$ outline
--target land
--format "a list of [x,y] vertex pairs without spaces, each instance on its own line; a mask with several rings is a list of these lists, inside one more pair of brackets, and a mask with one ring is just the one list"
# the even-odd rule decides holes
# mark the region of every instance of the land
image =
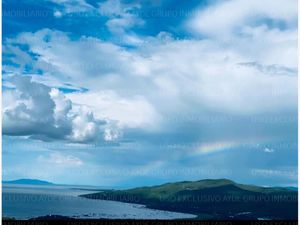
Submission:
[[219,179],[215,180],[209,179],[197,181],[188,181],[173,183],[169,183],[157,186],[136,188],[125,190],[108,190],[80,196],[91,199],[96,199],[117,201],[129,203],[142,204],[149,208],[177,212],[188,213],[198,215],[197,219],[219,219],[238,220],[243,219],[247,220],[260,219],[270,219],[277,220],[281,219],[296,220],[298,216],[297,214],[298,210],[298,191],[294,188],[270,187],[264,187],[249,185],[239,184],[227,179]]
[[33,185],[54,185],[53,183],[46,181],[34,179],[17,179],[19,180],[6,181],[2,181],[3,184],[16,184]]

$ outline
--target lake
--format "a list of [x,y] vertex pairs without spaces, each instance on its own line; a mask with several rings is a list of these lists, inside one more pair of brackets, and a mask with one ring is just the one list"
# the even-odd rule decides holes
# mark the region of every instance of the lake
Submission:
[[195,215],[157,210],[149,209],[142,205],[125,203],[113,201],[87,199],[77,196],[79,195],[97,192],[96,188],[77,186],[51,185],[21,185],[3,184],[2,191],[3,216],[8,217],[13,217],[17,219],[28,219],[48,215],[60,215],[74,218],[91,219],[109,218],[112,219],[175,219],[192,218],[196,217]]

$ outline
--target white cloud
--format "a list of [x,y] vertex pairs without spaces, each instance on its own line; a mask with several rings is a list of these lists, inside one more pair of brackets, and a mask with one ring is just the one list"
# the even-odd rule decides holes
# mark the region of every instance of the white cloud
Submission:
[[72,132],[69,137],[72,140],[76,142],[76,141],[83,142],[92,141],[96,141],[97,138],[101,130],[100,125],[106,123],[103,121],[101,122],[96,120],[93,115],[93,113],[84,107],[82,107],[79,112],[75,115],[74,116],[72,120]]
[[143,26],[145,22],[139,17],[132,12],[142,7],[136,2],[124,4],[119,0],[107,0],[99,4],[99,14],[108,18],[106,25],[109,31],[118,37],[118,42],[131,45],[138,45],[142,43],[142,40],[135,34],[129,31],[131,28]]
[[58,5],[63,7],[63,12],[59,11],[54,11],[54,16],[57,17],[61,17],[65,14],[81,12],[86,12],[92,10],[93,10],[94,7],[86,2],[85,0],[46,0],[54,3]]
[[111,32],[119,34],[124,32],[125,29],[131,28],[135,26],[141,25],[143,24],[142,20],[138,19],[135,17],[129,14],[125,14],[120,18],[113,18],[109,19],[107,23],[106,23],[108,27]]
[[61,153],[52,153],[47,156],[47,157],[43,155],[38,156],[38,162],[42,163],[51,164],[55,164],[55,166],[72,167],[77,167],[82,165],[83,163],[80,159],[74,156],[70,155],[65,155]]
[[[86,81],[90,82],[95,77],[111,75],[112,76],[130,68],[126,64],[132,55],[124,51],[119,47],[113,44],[101,41],[100,39],[83,37],[73,42],[64,32],[54,31],[48,29],[44,29],[34,33],[24,33],[20,35],[14,40],[7,40],[12,45],[18,43],[28,44],[31,51],[41,55],[35,63],[35,67],[40,69],[46,72],[46,75],[50,75],[59,78],[61,82],[68,83],[71,77],[73,83],[75,79],[76,79],[80,85],[84,86]],[[18,58],[18,60],[23,61],[22,57]]]
[[95,118],[106,118],[113,121],[117,121],[119,125],[123,127],[134,128],[143,128],[145,129],[154,128],[159,121],[159,116],[155,109],[145,98],[141,96],[126,97],[118,96],[115,92],[111,91],[97,91],[99,92],[72,93],[67,95],[74,103],[79,104],[83,104],[95,112]]
[[[54,124],[54,119],[53,117],[55,104],[48,93],[52,90],[50,88],[42,84],[34,83],[30,82],[30,77],[22,77],[16,76],[11,78],[11,82],[17,89],[13,91],[9,90],[3,93],[5,99],[8,92],[9,101],[5,101],[3,107],[3,130],[4,134],[21,135],[32,134],[36,134],[40,132],[46,132],[43,130],[39,131],[41,127]],[[48,132],[52,133],[54,127],[48,127]]]
[[[157,37],[149,38],[141,48],[127,49],[95,38],[83,37],[77,40],[73,40],[65,33],[46,29],[31,33],[22,33],[17,38],[8,40],[6,45],[15,44],[27,44],[30,50],[38,56],[35,60],[34,67],[45,70],[46,74],[39,77],[34,75],[35,81],[52,84],[43,77],[51,77],[59,81],[55,85],[68,83],[73,86],[86,88],[88,92],[66,94],[76,104],[85,104],[93,114],[94,119],[101,119],[111,120],[121,127],[146,129],[151,128],[159,128],[163,129],[171,127],[167,119],[177,114],[186,115],[192,113],[221,112],[225,114],[236,115],[248,115],[286,113],[294,112],[297,108],[297,76],[290,76],[290,71],[297,71],[297,32],[293,30],[282,31],[277,29],[270,29],[264,25],[257,27],[245,27],[241,29],[246,36],[226,42],[217,39],[187,40],[175,40],[168,33],[161,33]],[[92,122],[85,132],[88,139],[93,139],[92,131],[96,131]],[[245,66],[244,62],[255,62],[260,67]],[[107,139],[114,136],[110,131],[103,131]],[[85,122],[89,123],[89,116],[85,115]],[[82,130],[80,121],[76,125]],[[81,139],[76,132],[72,134]]]
[[276,22],[284,22],[286,26],[292,25],[296,27],[297,15],[297,0],[279,0],[275,1],[269,0],[254,0],[250,1],[242,0],[230,0],[228,1],[218,1],[210,6],[200,10],[188,23],[189,28],[194,32],[223,39],[227,38],[241,29],[248,26],[259,26],[259,23],[263,23],[263,20],[270,19]]
[[61,12],[57,10],[56,10],[53,15],[55,16],[53,17],[59,18],[63,16],[62,12]]
[[104,130],[104,140],[108,141],[112,141],[115,140],[123,135],[122,132],[122,131],[118,125],[114,123],[112,124],[115,124],[108,127]]
[[98,7],[91,5],[87,1],[83,0],[46,0],[52,2],[56,4],[62,8],[54,10],[53,15],[54,17],[59,18],[69,14],[75,13],[79,13],[85,16],[88,15],[93,15],[100,16],[107,19],[106,24],[107,29],[113,34],[118,36],[113,41],[120,43],[128,45],[137,46],[142,44],[143,40],[137,35],[133,32],[130,31],[131,28],[143,26],[145,21],[134,13],[135,10],[140,9],[141,5],[137,2],[125,3],[119,0],[108,0],[98,3]]
[[[136,2],[128,3],[127,4],[123,3],[119,0],[107,0],[105,1],[100,3],[99,6],[99,11],[102,16],[105,16],[111,18],[111,19],[116,18],[122,18],[125,22],[127,19],[133,19],[135,20],[138,24],[141,19],[140,19],[133,14],[131,12],[136,9],[138,9],[142,6],[140,4]],[[135,25],[128,23],[124,23],[124,25],[126,29],[128,25]],[[130,22],[129,20],[127,21]]]
[[58,128],[61,126],[66,127],[64,126],[68,126],[69,120],[68,115],[70,111],[72,108],[72,102],[68,99],[57,89],[52,88],[49,94],[52,100],[55,104],[54,110],[54,114],[53,114],[55,122],[55,127]]
[[[5,99],[3,103],[3,133],[8,135],[31,136],[41,139],[63,139],[76,142],[84,142],[104,140],[106,137],[104,131],[110,128],[110,124],[104,120],[94,118],[93,113],[84,107],[78,107],[72,108],[72,102],[56,89],[53,89],[43,84],[32,82],[30,77],[26,76],[14,76],[9,80],[15,89],[4,91],[3,95]],[[110,139],[115,139],[119,137],[115,135]]]
[[271,148],[266,148],[268,147],[264,148],[264,152],[269,153],[273,153],[275,150]]

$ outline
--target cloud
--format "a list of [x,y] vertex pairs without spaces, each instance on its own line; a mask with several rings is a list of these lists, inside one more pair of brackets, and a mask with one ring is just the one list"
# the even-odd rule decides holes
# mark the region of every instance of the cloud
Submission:
[[62,11],[57,11],[59,10],[54,11],[54,16],[58,18],[62,17],[65,14],[75,13],[82,12],[87,12],[93,10],[94,7],[91,5],[86,2],[88,1],[82,0],[45,0],[56,4],[62,7]]
[[142,20],[133,13],[132,12],[141,8],[140,4],[136,2],[124,4],[119,0],[107,0],[99,4],[99,11],[102,16],[105,16],[109,18],[107,25],[113,32],[122,32],[126,29],[130,28],[137,25],[141,25],[143,24],[143,20]]
[[[274,43],[262,47],[263,51],[248,51],[244,47],[238,48],[235,44],[231,43],[226,47],[220,42],[212,40],[177,40],[169,39],[161,41],[160,36],[150,39],[143,47],[131,50],[110,43],[104,42],[99,39],[83,37],[78,40],[72,40],[63,32],[44,29],[34,33],[24,33],[8,43],[26,44],[33,53],[37,55],[33,67],[40,69],[46,69],[40,65],[48,64],[46,75],[55,77],[63,83],[70,83],[74,86],[82,86],[93,92],[103,91],[107,93],[114,93],[111,99],[118,95],[127,100],[137,98],[145,102],[145,106],[152,108],[159,114],[173,114],[178,108],[183,111],[188,110],[206,109],[246,114],[268,112],[283,109],[289,110],[296,107],[297,87],[295,81],[296,77],[288,76],[265,76],[265,71],[255,71],[250,67],[236,65],[239,63],[256,60],[258,64],[274,65],[278,68],[298,68],[292,59],[296,59],[296,43],[297,37],[293,33],[285,33],[279,36],[272,31],[260,31],[253,44],[257,45],[259,36],[266,38],[265,32],[269,35],[268,40]],[[280,99],[274,92],[280,90]],[[261,99],[265,99],[268,105],[262,104]],[[281,69],[281,74],[289,72]],[[283,45],[274,45],[278,41]],[[243,40],[248,47],[247,40]],[[194,102],[188,106],[187,102]],[[258,45],[254,49],[259,49]]]
[[[33,33],[27,32],[21,33],[17,37],[5,40],[5,51],[17,53],[14,62],[32,68],[31,72],[34,80],[52,88],[65,88],[67,84],[76,89],[73,93],[64,96],[72,101],[72,111],[77,110],[71,121],[65,119],[56,112],[54,120],[71,130],[66,133],[66,138],[73,141],[96,140],[98,133],[107,140],[119,135],[134,134],[129,129],[137,129],[135,136],[140,139],[139,132],[156,131],[158,136],[162,134],[179,135],[183,133],[196,139],[199,135],[206,138],[234,134],[235,129],[239,129],[240,136],[251,134],[254,138],[258,138],[251,127],[254,121],[245,118],[251,116],[294,115],[297,110],[297,47],[297,30],[293,25],[294,17],[290,2],[281,9],[272,9],[270,13],[262,2],[245,3],[240,16],[241,20],[237,23],[230,20],[221,26],[224,35],[216,34],[205,28],[218,22],[214,18],[206,15],[205,10],[210,11],[227,12],[227,4],[233,6],[241,4],[238,0],[224,2],[220,1],[204,9],[202,13],[188,21],[196,30],[194,39],[176,39],[172,34],[162,31],[156,36],[145,38],[143,45],[130,48],[97,38],[84,36],[75,38],[71,35],[57,30],[43,29]],[[105,1],[99,5],[100,14],[106,14],[106,19],[110,20],[126,17],[135,10],[139,10],[139,4],[123,4],[119,1]],[[224,115],[243,119],[243,125],[233,125],[234,121],[219,126],[229,126],[225,135],[217,131],[217,127],[202,121],[196,124],[186,119],[190,115],[208,117],[212,115]],[[261,136],[277,136],[278,123],[260,127]],[[253,24],[251,10],[258,8],[263,19]],[[271,26],[266,18],[284,20],[288,25],[281,27],[276,23]],[[208,25],[203,28],[189,22],[194,21],[203,21]],[[99,126],[94,121],[112,121]],[[76,105],[83,105],[87,109],[79,110]],[[210,143],[216,140],[202,140],[203,143]],[[201,39],[196,38],[200,33],[206,37]],[[291,12],[291,15],[285,15],[284,10]],[[37,75],[37,71],[43,71],[42,76]],[[8,84],[4,78],[5,87],[9,88]],[[66,114],[62,107],[60,114]],[[27,46],[26,50],[18,46]],[[61,101],[63,97],[58,97],[57,101]],[[128,31],[135,27],[130,25]],[[24,60],[23,54],[29,56]],[[172,120],[175,116],[179,120]],[[20,73],[20,69],[15,69]]]
[[145,21],[138,16],[135,12],[141,8],[141,4],[135,1],[130,3],[119,0],[107,0],[99,2],[96,2],[93,4],[85,0],[78,0],[74,1],[70,0],[44,0],[46,1],[50,1],[56,5],[53,12],[53,16],[58,19],[71,14],[76,17],[76,13],[80,16],[87,17],[91,16],[95,18],[99,18],[104,19],[106,28],[112,34],[111,41],[131,46],[137,46],[142,44],[143,42],[142,38],[134,32],[133,33],[132,28],[142,27],[144,25]]
[[[9,80],[15,89],[4,91],[3,95],[6,100],[3,103],[3,134],[17,136],[31,136],[35,138],[45,140],[50,139],[59,139],[77,142],[86,142],[103,140],[107,140],[105,132],[109,129],[116,133],[114,130],[106,120],[95,119],[92,112],[84,107],[77,106],[73,110],[72,102],[56,89],[51,88],[43,84],[32,82],[30,76],[14,76]],[[115,134],[108,140],[112,140],[119,137]]]
[[130,30],[134,28],[140,27],[144,25],[145,21],[140,18],[135,12],[141,8],[141,5],[137,2],[128,3],[124,3],[119,0],[106,0],[106,1],[99,3],[99,7],[98,12],[99,10],[100,15],[107,18],[106,25],[108,29],[112,34],[117,36],[117,40],[114,40],[119,43],[136,46],[137,45],[141,45],[143,41],[140,37]]
[[[115,82],[124,82],[120,79],[119,75],[127,71],[132,76],[147,76],[149,71],[148,69],[149,65],[145,67],[146,61],[139,56],[124,52],[122,48],[109,43],[105,43],[98,39],[90,38],[84,38],[78,41],[72,41],[62,32],[46,30],[42,30],[32,35],[30,33],[22,34],[15,43],[25,43],[29,45],[32,52],[41,55],[33,65],[33,67],[45,71],[43,76],[32,75],[35,82],[41,82],[44,84],[53,86],[57,88],[68,88],[65,83],[71,83],[75,89],[78,84],[90,88],[92,84],[93,91],[85,93],[78,93],[80,89],[75,93],[69,95],[76,104],[85,104],[94,109],[95,115],[119,121],[121,125],[130,127],[151,126],[155,121],[158,116],[152,105],[139,93],[132,89],[133,96],[126,97],[126,93],[130,91],[126,85],[123,90],[116,90],[119,94],[109,87],[100,87],[98,82],[102,79],[107,80],[102,83],[109,86],[115,85]],[[89,53],[85,56],[81,56],[82,46]],[[48,37],[48,44],[51,48],[44,45],[45,37]],[[57,44],[65,42],[63,45],[57,46]],[[64,55],[67,51],[71,54]],[[132,64],[127,63],[132,60]],[[22,61],[21,56],[18,60]],[[44,64],[49,66],[43,67]],[[121,96],[125,93],[125,97]],[[92,56],[97,55],[97,57]]]
[[200,8],[198,13],[192,16],[186,21],[185,26],[186,30],[196,37],[204,38],[212,40],[223,46],[224,49],[230,49],[240,53],[250,59],[248,62],[255,62],[262,65],[276,65],[281,68],[285,67],[294,69],[297,68],[297,54],[296,50],[298,33],[297,26],[297,18],[298,13],[296,0],[287,0],[289,1],[280,0],[275,3],[269,0],[263,1],[256,0],[252,1],[233,0],[227,1],[218,1],[206,7]]
[[[43,84],[33,83],[30,81],[30,77],[20,77],[14,76],[11,80],[12,85],[16,86],[16,91],[8,91],[10,98],[9,98],[12,102],[5,101],[6,105],[3,106],[3,130],[4,134],[20,135],[33,134],[39,133],[41,127],[44,127],[49,124],[53,125],[55,121],[53,117],[55,104],[51,98],[49,93],[51,89]],[[50,126],[48,132],[49,134],[53,132],[55,126]],[[6,92],[4,92],[4,98],[6,96]]]
[[271,148],[266,148],[268,147],[264,148],[264,152],[269,153],[273,153],[275,150]]
[[58,18],[62,17],[63,13],[62,15],[62,12],[61,12],[57,10],[56,10],[53,15],[54,15],[54,17]]
[[213,4],[200,10],[187,24],[190,29],[194,32],[216,38],[222,38],[220,39],[228,38],[234,34],[238,34],[241,29],[248,26],[252,27],[267,23],[270,26],[283,25],[281,26],[289,28],[292,26],[297,27],[297,0],[279,0],[275,2],[271,0],[266,0],[262,1],[258,0],[249,1],[239,0],[231,0],[227,1],[217,1]]
[[251,67],[257,70],[262,73],[269,75],[280,75],[293,76],[297,76],[297,70],[296,68],[292,68],[281,66],[276,64],[270,65],[263,65],[256,62],[246,62],[244,63],[238,63],[238,65],[249,67]]
[[94,111],[97,118],[105,118],[109,119],[113,121],[117,121],[120,126],[130,128],[141,128],[148,129],[155,128],[155,124],[159,123],[160,116],[156,111],[154,107],[142,96],[123,97],[123,96],[117,94],[113,91],[99,91],[95,92],[77,93],[66,94],[75,104],[83,104]]
[[[42,70],[45,74],[58,78],[62,82],[68,83],[71,78],[74,82],[75,78],[83,87],[85,84],[85,80],[90,81],[94,77],[104,77],[109,75],[113,78],[114,75],[123,71],[131,69],[126,64],[132,56],[126,52],[122,53],[123,49],[120,47],[111,43],[103,41],[97,38],[85,37],[76,40],[72,40],[66,33],[59,31],[53,31],[46,28],[34,33],[22,33],[15,39],[11,39],[7,40],[8,46],[25,44],[30,48],[30,52],[34,53],[35,57],[33,57],[31,62],[36,70],[31,71]],[[15,60],[24,64],[22,54],[20,57],[16,56]],[[8,48],[7,53],[12,51]]]
[[37,161],[41,163],[54,164],[56,165],[54,166],[72,167],[77,167],[83,165],[83,162],[78,158],[74,156],[70,155],[65,155],[61,153],[51,153],[47,156],[42,155],[38,156],[38,157]]
[[82,142],[91,141],[95,141],[96,138],[99,133],[99,125],[96,121],[93,115],[93,113],[86,110],[81,109],[80,113],[74,116],[72,123],[73,130],[70,136],[71,140]]

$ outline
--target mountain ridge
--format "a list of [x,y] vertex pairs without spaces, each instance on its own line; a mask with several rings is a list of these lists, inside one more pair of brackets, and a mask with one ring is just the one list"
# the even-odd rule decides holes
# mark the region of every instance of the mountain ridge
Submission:
[[117,201],[129,203],[142,204],[149,208],[179,212],[194,214],[201,218],[228,219],[242,219],[245,217],[248,219],[267,218],[276,219],[296,219],[298,210],[297,208],[298,192],[285,187],[263,187],[251,185],[240,184],[228,179],[205,179],[205,180],[177,182],[147,187],[141,187],[124,190],[110,190],[80,196],[86,198]]
[[19,179],[7,181],[2,181],[3,184],[16,184],[33,185],[53,185],[55,184],[47,181],[36,179],[27,179],[23,178],[25,179]]

